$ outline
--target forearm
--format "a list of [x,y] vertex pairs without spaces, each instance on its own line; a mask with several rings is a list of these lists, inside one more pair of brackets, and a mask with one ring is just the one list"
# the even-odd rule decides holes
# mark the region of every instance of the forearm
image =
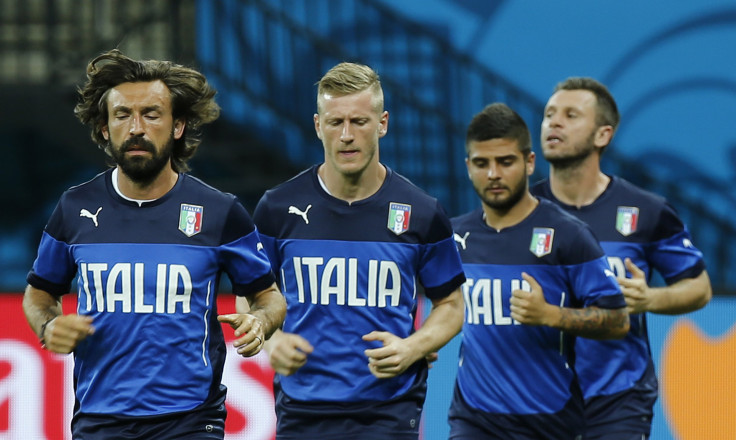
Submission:
[[425,357],[430,353],[437,351],[445,345],[455,336],[459,333],[462,327],[464,315],[464,306],[461,292],[459,288],[447,297],[440,300],[433,301],[433,307],[429,315],[421,327],[406,339],[415,350],[415,357],[414,361]]
[[272,286],[248,298],[248,302],[249,310],[244,311],[242,306],[238,307],[238,312],[251,314],[262,322],[265,336],[267,339],[281,326],[284,320],[286,311],[286,303],[283,296],[274,283]]
[[710,300],[712,296],[712,289],[707,271],[703,271],[700,275],[694,278],[683,279],[669,286],[663,287],[650,288],[648,309],[646,310],[654,313],[675,315],[689,312],[697,310],[705,306]]
[[557,307],[558,313],[558,317],[552,327],[556,328],[572,335],[593,339],[619,339],[624,337],[627,333],[629,329],[629,316],[625,308],[615,309],[604,309],[596,307],[577,308]]
[[56,317],[62,315],[62,308],[61,301],[44,291],[28,285],[25,291],[23,302],[23,309],[27,320],[34,333],[39,334],[43,324]]

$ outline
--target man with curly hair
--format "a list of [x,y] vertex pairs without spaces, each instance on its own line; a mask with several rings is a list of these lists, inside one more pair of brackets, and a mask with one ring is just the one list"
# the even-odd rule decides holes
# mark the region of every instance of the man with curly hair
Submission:
[[[286,304],[278,288],[256,229],[248,213],[233,195],[223,193],[186,174],[188,161],[199,147],[199,128],[220,116],[214,90],[200,72],[162,60],[137,61],[114,49],[93,59],[87,67],[87,82],[79,89],[80,101],[74,110],[79,120],[91,128],[93,140],[103,149],[114,167],[63,194],[42,234],[38,255],[29,274],[23,305],[29,323],[46,349],[56,353],[74,353],[75,408],[72,423],[73,439],[224,439],[226,387],[221,383],[226,349],[220,321],[235,328],[235,348],[242,357],[259,353],[265,340],[282,324]],[[234,293],[247,299],[251,309],[244,314],[217,315],[216,300],[221,273],[229,275]],[[61,299],[77,278],[77,313],[63,313]]]

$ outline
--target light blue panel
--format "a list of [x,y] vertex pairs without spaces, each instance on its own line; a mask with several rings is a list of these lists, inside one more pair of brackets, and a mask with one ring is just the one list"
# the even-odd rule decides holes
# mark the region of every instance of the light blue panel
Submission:
[[[650,342],[659,377],[661,378],[660,372],[663,349],[673,325],[679,322],[686,320],[691,322],[706,335],[714,339],[722,337],[734,329],[736,322],[736,297],[715,297],[707,306],[700,310],[686,315],[677,316],[657,315],[649,314],[649,322]],[[655,416],[651,440],[675,440],[676,438],[669,425],[660,399],[655,406]],[[699,374],[696,369],[692,374]]]
[[[669,177],[685,178],[696,191],[718,191],[718,187],[728,188],[736,178],[736,138],[731,123],[736,97],[736,49],[736,3],[731,0],[710,0],[706,2],[694,2],[690,0],[593,2],[574,0],[542,0],[475,2],[468,0],[380,0],[388,6],[428,27],[449,40],[455,47],[543,101],[547,100],[556,83],[570,76],[591,76],[605,82],[617,100],[623,119],[612,147],[624,155],[652,165],[657,174],[671,173]],[[732,214],[736,209],[736,202],[727,197],[709,202]],[[712,178],[717,184],[700,184]]]
[[458,366],[458,358],[461,336],[457,336],[439,351],[439,359],[432,367],[429,372],[428,387],[428,392],[423,415],[423,431],[425,440],[447,440],[449,432],[449,427],[447,423],[447,414],[451,400]]

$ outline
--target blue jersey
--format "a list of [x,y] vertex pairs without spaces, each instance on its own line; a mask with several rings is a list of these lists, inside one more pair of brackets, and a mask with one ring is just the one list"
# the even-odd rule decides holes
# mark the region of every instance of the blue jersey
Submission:
[[[612,176],[609,186],[592,204],[579,208],[563,204],[553,196],[548,180],[534,185],[533,192],[554,202],[568,212],[590,225],[607,255],[611,269],[619,276],[632,276],[625,270],[624,261],[627,257],[650,278],[653,270],[657,270],[668,284],[699,275],[705,267],[701,252],[693,246],[689,232],[672,207],[661,197],[643,190],[620,178]],[[622,420],[644,420],[647,426],[651,418],[653,405],[657,395],[657,382],[651,358],[645,314],[631,315],[631,328],[625,339],[600,341],[581,339],[577,340],[578,358],[576,367],[588,406],[586,416],[591,427],[601,424],[620,424]],[[607,404],[605,398],[621,400],[621,393],[634,393],[630,404],[620,405]]]
[[102,415],[144,417],[191,410],[204,405],[221,403],[224,393],[221,380],[226,348],[221,326],[217,321],[216,299],[221,273],[227,273],[237,295],[249,295],[269,287],[275,281],[267,257],[259,248],[259,237],[251,218],[234,196],[217,191],[191,176],[180,174],[174,187],[160,199],[140,204],[122,198],[112,186],[111,170],[82,185],[70,189],[63,194],[43,233],[37,257],[28,276],[28,284],[57,296],[67,293],[76,276],[78,291],[78,314],[92,316],[95,333],[80,342],[75,351],[74,382],[79,413]]
[[[487,413],[503,415],[511,414],[522,415],[559,414],[561,418],[582,418],[582,402],[573,367],[575,356],[572,337],[552,327],[523,325],[510,317],[510,299],[512,291],[518,289],[531,290],[521,275],[524,271],[537,280],[542,288],[546,302],[563,307],[579,308],[593,306],[612,309],[625,307],[624,298],[606,262],[604,254],[587,225],[562,211],[548,201],[540,200],[539,204],[531,214],[516,225],[498,231],[486,225],[481,208],[451,220],[468,281],[463,286],[466,310],[457,380],[457,387],[464,401],[471,407]],[[564,410],[578,412],[573,416],[559,413]]]
[[461,262],[453,241],[449,220],[437,201],[388,168],[385,180],[380,189],[367,199],[349,203],[330,195],[321,187],[316,165],[266,193],[256,207],[254,219],[287,301],[287,314],[282,331],[302,335],[314,348],[305,365],[292,375],[277,378],[284,393],[293,399],[304,401],[351,402],[385,401],[407,392],[426,367],[426,363],[418,362],[401,375],[390,379],[378,379],[370,373],[364,350],[381,346],[380,342],[363,342],[362,336],[373,331],[386,331],[404,339],[411,334],[417,306],[417,293],[420,283],[427,297],[435,299],[447,296],[461,285],[464,279]]

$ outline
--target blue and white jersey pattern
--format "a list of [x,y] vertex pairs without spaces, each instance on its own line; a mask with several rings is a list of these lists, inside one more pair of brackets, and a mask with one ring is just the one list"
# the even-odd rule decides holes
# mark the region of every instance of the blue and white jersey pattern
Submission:
[[[668,285],[679,280],[698,276],[705,268],[702,254],[692,243],[690,234],[672,206],[662,197],[641,189],[616,176],[611,176],[611,181],[607,188],[592,204],[579,208],[562,203],[553,196],[549,182],[545,180],[535,185],[532,191],[537,195],[551,200],[566,211],[590,225],[608,257],[611,269],[619,276],[632,277],[625,269],[624,260],[628,258],[650,278],[653,270],[657,270]],[[625,339],[600,341],[578,339],[578,354],[577,369],[585,398],[609,395],[641,386],[641,392],[656,395],[656,379],[653,368],[647,368],[651,361],[645,314],[631,315],[631,328]]]
[[122,198],[112,187],[111,170],[88,182],[68,190],[63,194],[43,233],[37,257],[28,276],[29,284],[57,296],[68,293],[76,276],[78,291],[78,314],[92,316],[95,333],[81,342],[75,350],[75,390],[80,412],[121,416],[149,416],[190,410],[222,396],[221,380],[226,348],[221,326],[217,321],[216,297],[221,274],[227,272],[237,295],[248,295],[267,288],[275,280],[251,217],[234,196],[217,191],[189,175],[181,174],[173,189],[157,200],[140,204]]
[[[517,289],[530,290],[530,286],[522,277],[522,272],[526,272],[540,283],[547,303],[567,307],[583,307],[620,308],[626,305],[612,273],[608,268],[603,252],[586,225],[548,202],[541,199],[534,211],[519,224],[497,231],[485,224],[481,208],[451,220],[467,278],[463,288],[466,307],[466,317],[463,329],[457,384],[464,399],[472,407],[489,413],[525,415],[558,413],[574,398],[581,399],[573,370],[574,356],[571,336],[551,327],[522,325],[510,317],[510,299],[512,291]],[[582,402],[567,407],[571,410],[581,410]]]
[[376,379],[369,371],[365,349],[379,347],[380,343],[363,341],[362,336],[373,331],[386,331],[403,338],[412,334],[417,304],[417,292],[420,283],[428,298],[443,298],[458,288],[464,280],[461,262],[453,241],[449,220],[437,201],[388,168],[384,183],[377,193],[366,199],[349,203],[331,196],[321,187],[317,173],[318,166],[314,166],[266,193],[256,207],[254,219],[287,301],[287,314],[282,330],[303,336],[314,348],[305,365],[292,375],[278,378],[284,392],[293,399],[306,401],[345,402],[383,401],[401,395],[409,389],[425,363],[419,362],[400,376],[390,379]]

